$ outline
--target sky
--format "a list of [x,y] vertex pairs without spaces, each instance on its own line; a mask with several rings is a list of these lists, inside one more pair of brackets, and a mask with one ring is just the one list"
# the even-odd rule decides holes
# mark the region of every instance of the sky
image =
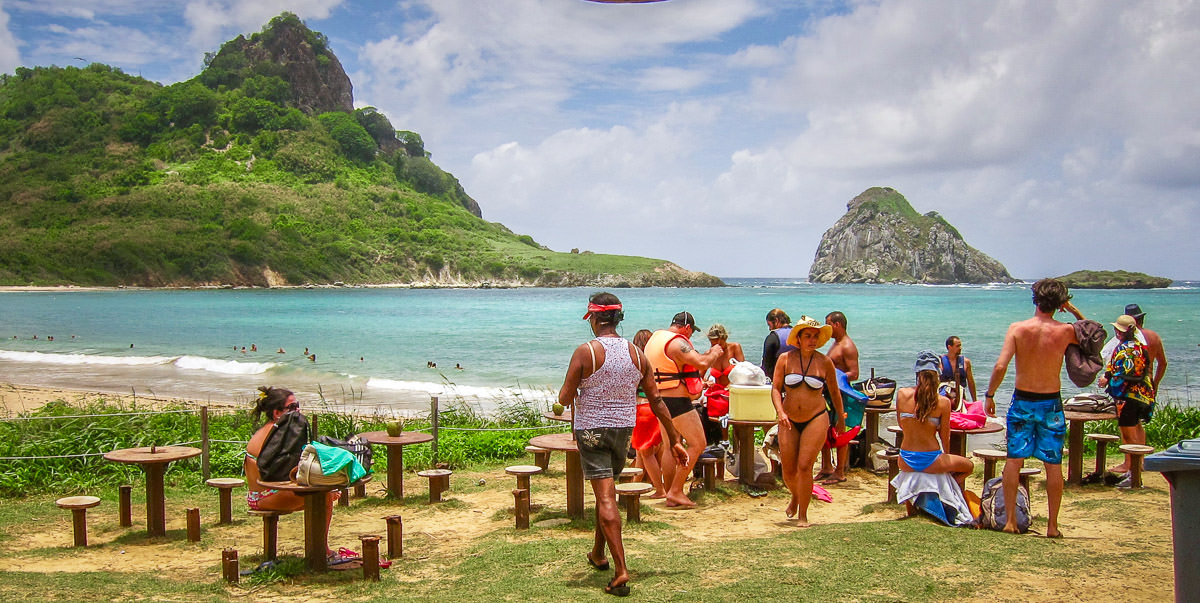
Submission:
[[806,277],[821,236],[846,212],[846,203],[871,186],[890,186],[903,194],[918,212],[938,211],[975,247],[1003,263],[1014,277],[1032,279],[1084,269],[1132,270],[1179,279],[1200,279],[1200,3],[1187,0],[1100,2],[1092,0],[963,2],[956,0],[809,1],[791,0],[672,0],[642,4],[609,4],[578,0],[255,0],[54,0],[0,0],[0,73],[22,66],[108,64],[165,84],[192,78],[202,69],[203,56],[239,34],[253,34],[281,11],[292,11],[327,38],[354,85],[355,106],[375,106],[400,130],[418,131],[436,164],[457,176],[485,216],[552,248],[656,257],[723,277]]

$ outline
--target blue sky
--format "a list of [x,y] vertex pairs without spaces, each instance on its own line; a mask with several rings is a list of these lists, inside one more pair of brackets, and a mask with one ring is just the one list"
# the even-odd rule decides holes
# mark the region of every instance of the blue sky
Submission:
[[640,5],[609,5],[577,0],[446,0],[374,2],[343,0],[181,0],[147,3],[137,0],[0,0],[0,73],[22,66],[105,63],[165,84],[196,76],[206,53],[288,9],[325,34],[353,82],[356,106],[376,106],[400,129],[420,132],[436,163],[456,175],[482,208],[484,215],[557,250],[581,249],[656,257],[722,276],[805,276],[822,233],[843,214],[847,201],[871,186],[891,186],[904,194],[919,212],[940,212],[977,248],[1004,263],[1016,277],[1034,278],[1086,268],[1125,269],[1200,280],[1200,19],[1200,4],[1186,1],[952,1],[804,2],[768,0],[676,0]]

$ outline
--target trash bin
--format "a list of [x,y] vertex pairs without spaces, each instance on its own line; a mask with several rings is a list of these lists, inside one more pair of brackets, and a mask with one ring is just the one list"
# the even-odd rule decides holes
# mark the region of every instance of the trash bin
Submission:
[[1164,451],[1147,456],[1144,460],[1144,469],[1162,472],[1170,485],[1174,558],[1175,600],[1179,602],[1194,601],[1200,594],[1200,513],[1195,512],[1200,503],[1200,438],[1182,441]]

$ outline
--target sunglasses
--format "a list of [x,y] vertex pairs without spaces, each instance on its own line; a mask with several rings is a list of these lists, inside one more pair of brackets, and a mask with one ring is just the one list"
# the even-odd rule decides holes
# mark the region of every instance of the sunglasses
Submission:
[[298,402],[293,402],[285,406],[285,410],[288,411],[293,411],[298,410],[300,406]]

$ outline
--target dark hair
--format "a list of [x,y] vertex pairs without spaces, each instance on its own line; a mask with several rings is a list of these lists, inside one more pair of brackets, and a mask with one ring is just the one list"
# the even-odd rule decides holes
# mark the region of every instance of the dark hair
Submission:
[[779,308],[774,308],[767,313],[766,320],[770,321],[781,322],[785,325],[791,325],[791,320],[785,311]]
[[939,396],[938,391],[939,377],[936,371],[924,370],[916,374],[917,383],[915,397],[916,408],[914,413],[918,421],[925,421],[937,409]]
[[[623,310],[607,310],[609,311],[591,313],[591,317],[595,319],[598,324],[603,324],[616,326],[624,317]],[[589,299],[589,304],[604,305],[621,305],[620,300],[613,294],[606,292],[599,292],[592,295]]]
[[642,329],[635,334],[632,341],[633,344],[644,351],[646,345],[652,335],[651,331],[647,329]]
[[831,323],[838,324],[844,329],[848,327],[848,323],[845,314],[839,311],[833,311],[826,315],[826,320]]
[[945,347],[948,349],[956,340],[961,342],[961,339],[957,336],[952,335],[946,339],[945,343]]
[[292,396],[293,392],[283,388],[268,386],[261,386],[256,388],[261,392],[257,399],[255,407],[252,412],[256,424],[259,420],[261,415],[266,414],[268,418],[272,418],[275,410],[284,410],[287,403],[288,398]]
[[1032,287],[1033,301],[1041,312],[1051,313],[1060,308],[1072,298],[1067,287],[1063,282],[1053,278],[1044,278],[1035,282]]

